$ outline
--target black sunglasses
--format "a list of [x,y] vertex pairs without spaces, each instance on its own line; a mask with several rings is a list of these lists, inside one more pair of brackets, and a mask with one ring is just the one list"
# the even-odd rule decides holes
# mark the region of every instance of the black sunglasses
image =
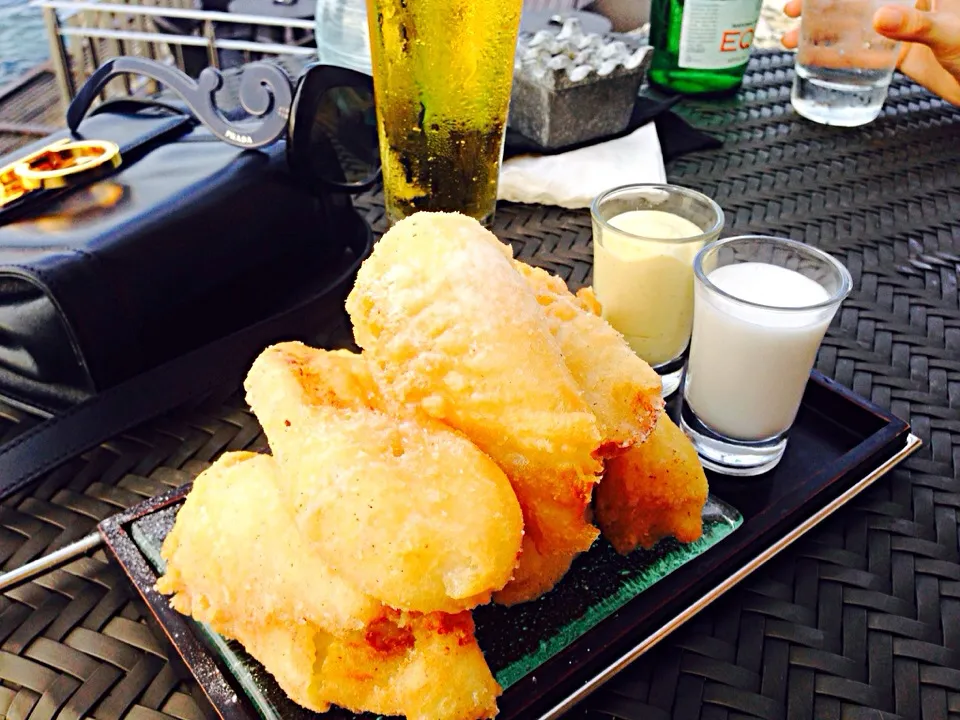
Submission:
[[286,135],[288,164],[296,178],[318,192],[334,190],[354,193],[369,189],[381,174],[372,79],[363,73],[344,68],[317,63],[306,66],[294,83],[283,69],[270,62],[255,62],[245,67],[240,77],[239,96],[241,107],[250,117],[238,120],[229,119],[217,106],[215,95],[224,85],[224,76],[216,68],[206,67],[195,80],[179,70],[145,58],[119,57],[107,61],[93,73],[74,98],[67,112],[67,126],[74,132],[105,85],[117,76],[132,74],[152,79],[177,95],[198,120],[222,141],[242,148],[258,148],[274,143]]

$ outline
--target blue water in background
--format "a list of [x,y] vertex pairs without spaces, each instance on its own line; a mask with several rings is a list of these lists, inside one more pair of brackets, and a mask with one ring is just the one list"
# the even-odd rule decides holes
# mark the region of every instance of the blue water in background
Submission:
[[14,80],[26,71],[47,59],[50,55],[40,8],[29,7],[26,0],[0,0],[0,88]]

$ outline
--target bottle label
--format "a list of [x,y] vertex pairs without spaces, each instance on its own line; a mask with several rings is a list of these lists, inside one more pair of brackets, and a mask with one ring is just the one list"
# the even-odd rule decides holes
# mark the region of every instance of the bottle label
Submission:
[[753,42],[756,24],[760,13],[762,0],[685,0],[680,35],[678,64],[681,68],[696,69],[725,69],[740,66],[747,62]]

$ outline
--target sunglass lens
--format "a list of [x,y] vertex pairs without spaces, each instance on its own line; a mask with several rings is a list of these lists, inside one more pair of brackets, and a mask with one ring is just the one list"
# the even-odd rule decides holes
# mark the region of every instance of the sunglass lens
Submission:
[[359,186],[369,183],[375,178],[380,166],[374,102],[372,94],[368,89],[349,86],[328,88],[318,99],[311,128],[310,147],[312,174],[328,182],[342,185]]

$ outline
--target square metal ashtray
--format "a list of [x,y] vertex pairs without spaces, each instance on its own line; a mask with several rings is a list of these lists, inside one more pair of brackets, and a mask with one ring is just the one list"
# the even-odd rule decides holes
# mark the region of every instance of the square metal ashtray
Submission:
[[640,86],[652,58],[650,46],[633,47],[625,40],[592,33],[582,33],[577,18],[569,18],[558,33],[545,30],[519,38],[518,43],[509,118],[510,128],[547,149],[555,149],[578,144],[616,134],[624,130],[629,122]]

